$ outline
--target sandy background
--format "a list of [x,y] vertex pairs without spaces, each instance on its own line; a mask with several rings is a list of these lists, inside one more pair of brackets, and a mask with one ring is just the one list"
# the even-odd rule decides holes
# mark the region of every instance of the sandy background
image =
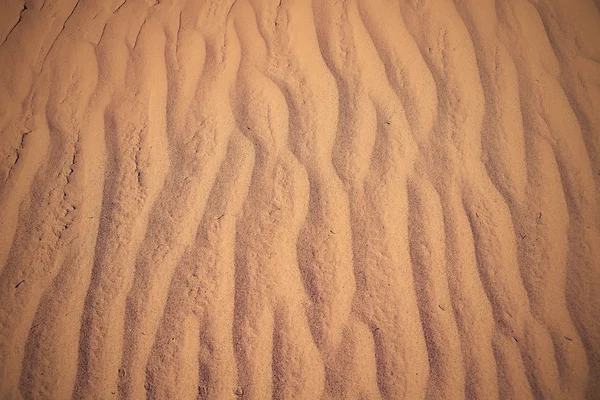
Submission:
[[0,3],[0,399],[52,399],[197,399],[565,399],[600,398],[600,16],[598,0],[235,0],[117,0],[5,0]]

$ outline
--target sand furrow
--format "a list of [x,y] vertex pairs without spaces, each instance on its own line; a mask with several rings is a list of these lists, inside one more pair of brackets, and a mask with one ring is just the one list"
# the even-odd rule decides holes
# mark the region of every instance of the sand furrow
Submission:
[[[598,153],[598,132],[600,128],[597,113],[592,111],[598,99],[593,90],[586,89],[589,84],[594,85],[594,75],[600,74],[600,67],[592,61],[599,55],[597,43],[587,41],[584,32],[597,30],[597,25],[593,20],[600,18],[598,11],[590,8],[594,5],[582,3],[570,9],[557,2],[548,2],[537,7],[539,13],[555,52],[561,73],[557,78],[574,114],[565,128],[577,135],[581,132],[581,137],[577,151],[578,156],[570,156],[566,151],[561,163],[570,163],[572,159],[585,162],[577,176],[568,177],[566,170],[563,174],[569,195],[567,201],[573,202],[572,220],[573,224],[569,234],[571,244],[568,264],[575,266],[567,281],[567,294],[572,300],[567,303],[571,313],[589,315],[583,304],[597,304],[599,281],[584,279],[582,274],[592,274],[598,265],[590,260],[598,260],[597,247],[591,244],[598,241],[598,193],[591,189],[580,194],[579,187],[592,188],[594,179],[598,189],[600,180]],[[574,322],[583,335],[582,339],[590,355],[590,382],[597,382],[600,359],[596,356],[599,343],[596,329]],[[594,383],[588,390],[591,394],[599,390]],[[574,23],[576,17],[582,18],[583,22]],[[588,157],[592,168],[585,165]],[[559,154],[563,154],[562,147],[567,145],[562,145]],[[585,144],[585,151],[582,145],[582,140]]]
[[[295,25],[282,22],[273,29],[269,29],[267,19],[260,23],[273,65],[266,73],[278,86],[284,95],[290,112],[289,146],[307,172],[310,185],[308,212],[299,235],[297,248],[299,255],[298,261],[305,289],[312,303],[308,312],[314,339],[324,356],[331,362],[341,340],[341,336],[349,317],[354,287],[350,238],[350,226],[347,196],[331,161],[331,152],[336,134],[338,97],[333,77],[319,57],[319,49],[315,30],[312,24],[312,11],[308,6],[300,11],[289,11],[304,17]],[[293,46],[290,39],[300,27],[309,29],[311,41],[303,46]],[[306,64],[301,54],[310,54],[312,60],[319,60],[318,64]],[[276,13],[287,13],[287,7],[280,6]],[[328,104],[328,107],[317,107],[321,104]],[[267,112],[267,122],[272,114]]]
[[[287,147],[289,138],[288,125],[289,106],[279,87],[253,67],[240,69],[238,77],[240,91],[236,95],[240,129],[254,144],[256,159],[250,188],[239,227],[236,248],[236,326],[235,333],[237,358],[239,362],[240,389],[244,397],[259,398],[274,396],[278,398],[292,398],[296,395],[309,398],[323,392],[323,365],[311,335],[304,307],[307,301],[298,264],[296,245],[301,224],[305,217],[308,205],[308,183],[305,170]],[[242,65],[253,65],[251,56],[266,51],[256,24],[248,21],[238,23],[236,18],[237,33],[242,49]],[[307,365],[311,365],[312,374],[306,374]],[[239,3],[241,11],[250,4]],[[267,324],[265,329],[259,328],[263,324]]]
[[[53,87],[38,89],[34,95],[35,105],[45,110],[36,123],[36,136],[42,135],[42,140],[49,142],[47,153],[38,154],[38,158],[48,156],[46,168],[39,170],[33,179],[33,197],[21,208],[19,218],[32,223],[20,223],[5,266],[3,283],[11,286],[11,291],[2,291],[4,305],[2,312],[3,338],[11,342],[14,349],[1,364],[21,363],[28,335],[14,335],[31,328],[42,297],[60,273],[65,251],[68,254],[75,238],[73,234],[80,222],[77,218],[81,211],[90,212],[83,205],[82,187],[86,187],[82,169],[82,130],[84,126],[84,111],[96,83],[96,74],[82,74],[83,69],[89,66],[86,61],[91,61],[93,69],[94,57],[92,47],[79,43],[75,46],[69,46],[61,41],[56,50],[72,61],[69,68],[54,67],[45,72],[53,77]],[[18,370],[2,370],[7,387],[14,393]],[[25,265],[42,265],[38,270],[22,269]],[[9,318],[3,313],[19,314],[21,319]],[[19,277],[19,285],[10,285],[14,277]],[[84,238],[82,244],[94,239],[92,235]],[[13,289],[19,289],[21,296],[13,296]],[[71,340],[78,337],[71,329]],[[40,389],[48,385],[39,385]]]
[[[476,159],[479,143],[475,142],[478,133],[483,104],[470,104],[466,95],[477,96],[481,89],[468,90],[470,82],[476,81],[476,66],[466,62],[464,57],[471,57],[465,44],[469,42],[459,24],[454,23],[459,17],[455,12],[442,14],[439,10],[448,8],[426,5],[422,9],[403,6],[403,13],[426,61],[436,77],[436,82],[440,112],[433,128],[437,135],[431,138],[430,151],[438,157],[433,163],[444,164],[444,175],[439,175],[440,168],[434,168],[431,181],[441,197],[446,248],[445,252],[448,271],[448,281],[459,332],[462,338],[461,345],[466,373],[465,392],[467,396],[482,397],[484,392],[489,396],[497,397],[497,364],[493,351],[493,332],[494,324],[491,305],[479,277],[473,235],[464,207],[459,204],[462,190],[461,160]],[[439,20],[438,24],[444,26],[443,30],[431,29],[421,33],[415,24],[417,13],[426,13],[426,20]],[[465,79],[453,79],[456,71],[463,71],[465,65],[469,74]],[[459,58],[457,51],[467,52]],[[470,152],[464,155],[466,148]]]
[[[69,182],[77,185],[77,188],[66,186],[65,191],[66,196],[73,205],[68,213],[75,216],[61,235],[68,244],[60,248],[56,256],[60,269],[56,277],[40,302],[26,346],[20,382],[21,393],[28,397],[56,397],[65,398],[71,396],[75,385],[79,354],[78,347],[74,344],[79,342],[82,316],[84,312],[84,299],[87,291],[94,262],[94,248],[97,236],[98,218],[102,204],[103,178],[105,161],[102,129],[97,129],[98,121],[102,121],[102,113],[95,112],[83,120],[77,129],[81,132],[77,144],[77,152],[71,161]],[[87,68],[93,67],[96,59],[92,50],[85,44],[86,49],[79,61]],[[55,366],[66,360],[69,364],[58,370]],[[81,187],[85,187],[86,195],[82,196]],[[94,95],[89,104],[94,104]]]
[[[128,30],[108,27],[106,42],[96,53],[100,56],[104,55],[107,46],[115,46],[111,42],[120,43],[119,51],[123,58],[115,58],[101,65],[105,93],[99,93],[100,97],[116,97],[119,101],[111,101],[104,111],[105,137],[107,153],[107,166],[98,238],[95,249],[94,269],[90,286],[86,298],[86,312],[83,319],[80,346],[79,371],[76,392],[77,397],[96,397],[117,391],[117,383],[124,375],[121,365],[126,297],[134,276],[135,256],[142,240],[151,206],[155,200],[166,175],[164,169],[168,162],[160,117],[156,112],[164,107],[164,99],[153,100],[148,90],[144,90],[143,82],[148,79],[148,58],[134,52],[133,63],[126,62],[130,52],[125,42]],[[110,348],[106,348],[106,343],[112,343]]]
[[515,398],[596,399],[599,388],[600,230],[600,62],[598,1],[352,0],[113,0],[28,0],[24,2],[0,1],[0,398],[349,399]]
[[445,235],[440,197],[433,186],[429,181],[412,179],[409,183],[408,189],[409,207],[409,228],[411,259],[415,284],[427,347],[430,367],[430,377],[426,395],[428,399],[444,398],[455,399],[465,398],[465,372],[461,351],[461,338],[453,312],[451,295],[446,270],[445,245]]
[[[140,372],[144,371],[167,297],[168,289],[177,261],[187,245],[192,242],[194,233],[202,217],[206,203],[220,166],[225,158],[227,146],[233,129],[227,94],[228,85],[237,68],[236,55],[226,51],[223,67],[213,67],[218,63],[213,59],[220,56],[213,53],[207,54],[206,67],[199,81],[199,94],[188,111],[182,137],[177,133],[168,136],[171,161],[164,185],[149,216],[149,223],[136,260],[136,273],[127,302],[127,317],[135,321],[130,331],[126,330],[125,340],[127,347],[123,364],[123,370]],[[140,397],[144,390],[145,374],[132,372],[123,388],[134,397]],[[156,46],[157,38],[141,36],[138,41],[140,46]],[[208,39],[208,47],[218,48],[219,44]],[[178,193],[176,198],[172,199],[172,193]],[[208,104],[215,107],[213,112]],[[159,100],[164,96],[156,95]],[[164,65],[164,60],[157,64]]]
[[[531,348],[526,344],[515,347],[511,340],[511,336],[515,343],[523,343],[523,337],[537,337],[539,341],[549,342],[548,333],[532,314],[528,299],[522,280],[517,259],[516,234],[511,213],[515,208],[514,200],[516,192],[511,193],[504,191],[508,198],[503,198],[490,184],[490,180],[483,176],[473,178],[465,200],[469,203],[471,224],[477,239],[477,251],[480,273],[489,297],[492,298],[495,318],[498,323],[495,350],[500,360],[504,361],[505,372],[501,372],[501,391],[514,397],[523,396],[531,390],[525,373],[531,378],[539,373],[534,365],[523,366],[531,359],[545,358],[544,354]],[[472,13],[476,8],[467,4],[459,4],[463,20],[467,23],[474,38],[475,48],[480,46],[481,35],[479,26],[488,26],[477,20],[477,16]],[[479,58],[479,63],[482,75],[482,82],[490,78],[489,63],[483,58]],[[497,94],[484,92],[488,105]],[[486,112],[497,112],[494,106],[486,108]],[[484,138],[489,127],[484,124]],[[525,168],[519,175],[527,177]],[[496,164],[495,168],[503,168],[503,164]],[[485,193],[488,193],[489,200],[481,200],[486,198]],[[496,182],[497,187],[504,188]],[[512,204],[513,208],[506,207]]]
[[[515,8],[511,15],[507,14],[507,22],[514,29],[536,29],[544,34],[536,43],[538,58],[525,60],[522,51],[532,51],[533,40],[523,42],[524,49],[514,48],[515,58],[523,60],[519,73],[526,79],[524,87],[535,94],[522,103],[524,108],[532,118],[528,122],[531,130],[540,136],[534,139],[541,151],[551,151],[553,156],[543,155],[552,159],[548,162],[557,165],[545,174],[553,170],[559,178],[561,194],[558,198],[564,201],[560,215],[565,215],[563,238],[571,237],[571,242],[579,250],[581,242],[593,242],[597,229],[584,228],[584,220],[591,221],[597,220],[596,193],[578,189],[584,187],[594,187],[590,164],[577,121],[557,81],[559,66],[536,10],[532,7]],[[587,379],[587,366],[576,361],[586,356],[579,339],[565,343],[564,336],[571,337],[566,332],[576,331],[564,301],[561,305],[563,319],[558,319],[555,307],[552,315],[544,313],[553,339],[559,367],[565,378],[561,386],[566,393],[579,393]],[[562,247],[556,272],[560,278],[550,280],[557,285],[561,299],[565,296],[567,268],[571,267],[575,260],[578,269],[585,268],[592,268],[594,258],[574,260],[568,247]],[[528,14],[534,14],[536,23],[524,26],[518,22]],[[534,176],[533,183],[541,185],[550,179],[539,177],[539,184]],[[561,104],[562,111],[558,115],[554,110]],[[542,224],[543,214],[540,214],[538,225]],[[570,132],[567,144],[565,132]],[[544,86],[540,86],[538,81],[545,82]],[[587,292],[595,290],[588,286]]]
[[[252,149],[247,139],[235,133],[230,142],[228,154],[211,193],[209,204],[199,228],[195,241],[189,246],[178,264],[177,274],[173,278],[167,303],[162,319],[160,330],[154,345],[147,372],[148,383],[154,397],[192,397],[199,395],[203,397],[232,398],[237,387],[237,369],[233,350],[231,321],[233,316],[235,275],[233,244],[235,240],[235,227],[241,211],[241,205],[249,185],[251,166],[254,161]],[[180,367],[182,363],[188,366],[183,372]]]
[[[429,374],[429,364],[426,358],[427,352],[414,287],[408,237],[408,212],[407,177],[412,172],[416,151],[416,146],[402,105],[386,78],[386,69],[373,42],[364,20],[356,7],[352,5],[349,15],[365,85],[376,110],[376,137],[371,160],[371,167],[364,184],[364,189],[369,199],[363,212],[369,216],[365,218],[366,232],[377,240],[366,239],[367,251],[364,267],[364,291],[371,294],[372,300],[365,302],[367,323],[375,329],[376,350],[381,364],[378,377],[383,394],[388,397],[420,398],[425,395]],[[401,348],[397,343],[405,343]]]
[[421,54],[417,45],[405,26],[400,9],[397,4],[381,2],[372,5],[360,0],[358,4],[360,13],[379,56],[384,65],[389,83],[401,101],[415,141],[421,147],[429,139],[438,110],[438,102],[435,84],[433,77]]
[[[19,209],[26,194],[32,190],[31,186],[38,170],[48,152],[48,148],[53,145],[45,127],[46,119],[54,117],[43,115],[48,89],[44,82],[50,80],[54,81],[52,90],[66,90],[60,86],[68,85],[63,76],[57,75],[56,66],[46,69],[42,75],[36,69],[35,64],[39,49],[48,32],[41,28],[32,33],[27,31],[15,33],[9,42],[0,48],[0,52],[7,55],[1,59],[8,59],[12,48],[24,46],[32,49],[11,63],[4,62],[0,64],[1,72],[7,79],[3,83],[2,96],[6,105],[3,110],[2,133],[0,138],[2,158],[0,193],[0,234],[2,238],[0,245],[0,266],[4,264],[18,225],[17,220]],[[61,48],[56,50],[65,58],[74,62],[72,67],[78,68],[77,76],[73,75],[70,79],[81,80],[95,80],[94,65],[89,66],[89,75],[84,76],[81,72],[92,58],[85,42],[69,40],[60,44]],[[49,16],[44,11],[28,8],[27,12],[32,15],[25,23],[35,25],[36,20]],[[55,97],[49,105],[52,109],[49,113],[55,113],[67,99]],[[57,123],[65,123],[64,119],[69,118],[62,115],[63,121]],[[76,94],[68,91],[67,96]],[[50,30],[53,26],[43,28]],[[67,33],[73,31],[68,28]]]

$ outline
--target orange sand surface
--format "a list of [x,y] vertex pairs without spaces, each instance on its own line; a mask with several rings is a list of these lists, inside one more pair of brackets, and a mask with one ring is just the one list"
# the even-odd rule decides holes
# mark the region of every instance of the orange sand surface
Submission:
[[0,399],[408,399],[600,399],[600,0],[4,0],[0,2]]

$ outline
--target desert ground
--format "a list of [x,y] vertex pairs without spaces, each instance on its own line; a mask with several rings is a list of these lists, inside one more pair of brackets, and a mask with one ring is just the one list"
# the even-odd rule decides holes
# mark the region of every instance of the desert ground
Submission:
[[4,0],[0,2],[0,399],[600,399],[600,0]]

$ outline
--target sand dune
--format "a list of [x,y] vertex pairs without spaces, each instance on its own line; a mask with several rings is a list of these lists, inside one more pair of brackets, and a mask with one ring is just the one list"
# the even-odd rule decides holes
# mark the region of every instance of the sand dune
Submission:
[[600,2],[592,0],[152,0],[4,0],[0,8],[0,398],[313,399],[600,399]]

